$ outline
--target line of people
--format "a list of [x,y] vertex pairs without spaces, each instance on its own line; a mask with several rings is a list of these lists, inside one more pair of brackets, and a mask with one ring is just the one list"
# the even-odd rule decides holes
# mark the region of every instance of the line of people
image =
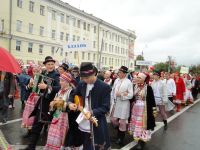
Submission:
[[[135,149],[143,149],[145,143],[151,139],[151,132],[156,127],[155,120],[159,111],[163,120],[165,130],[167,130],[167,116],[166,111],[173,110],[176,104],[176,111],[180,111],[181,104],[189,104],[193,102],[193,98],[197,98],[199,87],[198,81],[194,79],[190,80],[188,75],[181,76],[177,73],[173,74],[154,71],[153,73],[135,72],[129,73],[127,66],[121,66],[118,71],[107,71],[99,73],[96,67],[91,63],[81,63],[80,68],[74,67],[71,71],[67,64],[63,64],[55,71],[55,61],[51,56],[47,56],[43,63],[46,69],[42,70],[36,66],[32,68],[33,73],[32,77],[19,77],[18,82],[22,83],[21,92],[22,107],[24,107],[22,126],[28,129],[28,134],[24,137],[29,138],[30,142],[26,150],[34,150],[40,137],[42,130],[48,132],[45,148],[47,150],[71,149],[96,150],[111,149],[110,142],[110,138],[108,130],[106,118],[111,120],[112,125],[117,132],[117,136],[116,143],[121,147],[124,143],[125,133],[129,132],[138,143]],[[35,81],[35,77],[38,73],[43,75],[43,80],[37,83]],[[81,97],[77,104],[76,96]],[[41,92],[35,92],[35,88]],[[96,123],[95,118],[98,120]]]

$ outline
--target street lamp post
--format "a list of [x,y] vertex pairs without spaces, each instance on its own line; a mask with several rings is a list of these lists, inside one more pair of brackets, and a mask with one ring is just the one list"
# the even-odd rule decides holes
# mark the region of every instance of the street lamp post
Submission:
[[[102,53],[104,46],[104,38],[103,40],[104,36],[104,34],[103,32],[101,43],[101,48],[99,54],[99,60],[98,65],[98,69],[101,69],[101,61]],[[108,29],[107,31],[106,29],[105,34],[110,31]]]

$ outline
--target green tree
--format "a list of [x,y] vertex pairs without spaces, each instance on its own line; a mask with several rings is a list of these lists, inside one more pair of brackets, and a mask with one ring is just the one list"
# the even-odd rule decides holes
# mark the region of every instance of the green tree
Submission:
[[161,62],[154,65],[155,70],[167,72],[168,70],[168,62],[162,63],[164,62]]
[[144,60],[144,57],[142,55],[138,55],[136,58],[136,62],[138,60]]

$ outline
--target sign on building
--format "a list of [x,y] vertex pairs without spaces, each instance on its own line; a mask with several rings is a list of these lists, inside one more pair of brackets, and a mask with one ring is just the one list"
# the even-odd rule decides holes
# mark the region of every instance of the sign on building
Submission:
[[187,73],[188,75],[189,71],[189,67],[181,67],[180,73],[184,74]]
[[152,61],[138,61],[140,60],[136,61],[136,65],[145,66],[151,66],[152,65]]
[[68,52],[77,51],[90,51],[92,47],[91,41],[78,41],[74,42],[69,42],[65,45],[63,47],[64,50]]

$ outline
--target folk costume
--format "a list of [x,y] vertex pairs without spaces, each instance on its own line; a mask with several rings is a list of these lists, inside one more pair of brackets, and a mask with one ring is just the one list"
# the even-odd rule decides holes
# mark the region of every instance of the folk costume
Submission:
[[158,106],[160,114],[161,114],[163,120],[164,126],[165,131],[167,128],[167,116],[165,108],[165,104],[166,106],[168,102],[169,101],[167,95],[167,93],[166,82],[162,82],[164,81],[160,79],[160,72],[155,72],[154,74],[155,78],[151,85],[152,89],[153,89],[156,105]]
[[[125,78],[127,77],[119,79],[121,78],[116,79],[112,89],[111,97],[114,104],[112,108],[111,117],[111,121],[114,127],[117,128],[118,128],[118,132],[116,144],[123,145],[123,141],[125,136],[125,132],[127,129],[128,117],[129,119],[130,113],[130,99],[134,98],[133,97],[133,85],[131,81],[127,78]],[[118,70],[126,74],[128,73],[128,68],[124,66],[120,66],[122,67]],[[120,93],[120,96],[117,96],[117,92]]]
[[181,104],[182,104],[186,103],[184,101],[184,95],[186,90],[185,85],[183,79],[178,75],[180,74],[176,73],[175,84],[176,82],[176,100],[175,98],[174,102],[177,106],[177,110],[175,111],[179,112],[181,108]]
[[[48,112],[49,112],[49,105],[50,103],[54,98],[57,92],[59,91],[60,87],[59,78],[59,74],[54,70],[50,72],[43,72],[42,74],[47,77],[47,81],[43,81],[49,86],[47,86],[47,89],[43,90],[40,91],[41,95],[38,100],[33,111],[30,116],[30,117],[35,116],[35,118],[32,129],[30,142],[28,146],[28,147],[25,148],[25,150],[35,150],[36,145],[40,135],[40,133],[45,125],[48,123],[45,123],[51,121],[52,117]],[[54,62],[55,64],[55,60],[50,56],[46,56],[45,61],[42,63],[45,64],[49,62]],[[52,84],[50,85],[48,85],[48,82],[52,82]],[[54,79],[50,81],[49,81],[50,79]]]
[[[152,88],[145,83],[141,84],[140,82],[140,84],[136,84],[134,93],[135,97],[135,101],[132,109],[131,118],[129,125],[129,130],[131,134],[132,134],[135,141],[138,141],[137,147],[138,149],[142,149],[145,143],[151,139],[151,130],[154,130],[155,124],[155,117],[154,117],[156,113],[156,105],[154,96]],[[143,73],[139,73],[138,76],[138,77],[144,79],[142,80],[146,80],[147,76],[147,75]]]
[[[110,149],[110,142],[107,124],[106,117],[105,115],[109,112],[110,106],[110,90],[111,92],[110,86],[95,77],[95,82],[92,84],[88,84],[84,82],[80,82],[74,92],[70,97],[69,101],[74,104],[74,99],[75,95],[81,96],[83,99],[83,104],[84,110],[89,111],[91,112],[92,116],[96,117],[98,121],[98,125],[97,127],[93,125],[90,121],[83,118],[81,121],[81,115],[83,114],[80,114],[76,121],[79,122],[79,129],[82,131],[84,139],[83,144],[83,150],[94,150],[94,146],[96,150],[106,150]],[[94,76],[95,72],[94,67],[91,62],[86,62],[81,64],[80,71],[80,76],[83,77],[87,77]],[[79,117],[80,120],[78,120]]]
[[[50,125],[48,133],[47,142],[44,149],[47,150],[60,150],[62,146],[63,148],[64,146],[65,138],[67,134],[69,126],[68,125],[68,114],[67,112],[63,112],[63,106],[61,105],[54,109],[53,118]],[[69,88],[63,87],[62,86],[60,90],[57,94],[55,98],[55,100],[61,101],[63,105],[68,102],[69,96],[72,90],[71,86],[67,87]],[[70,74],[68,73],[64,73],[60,75],[60,80],[62,80],[65,82],[70,83],[72,80],[72,78]]]

